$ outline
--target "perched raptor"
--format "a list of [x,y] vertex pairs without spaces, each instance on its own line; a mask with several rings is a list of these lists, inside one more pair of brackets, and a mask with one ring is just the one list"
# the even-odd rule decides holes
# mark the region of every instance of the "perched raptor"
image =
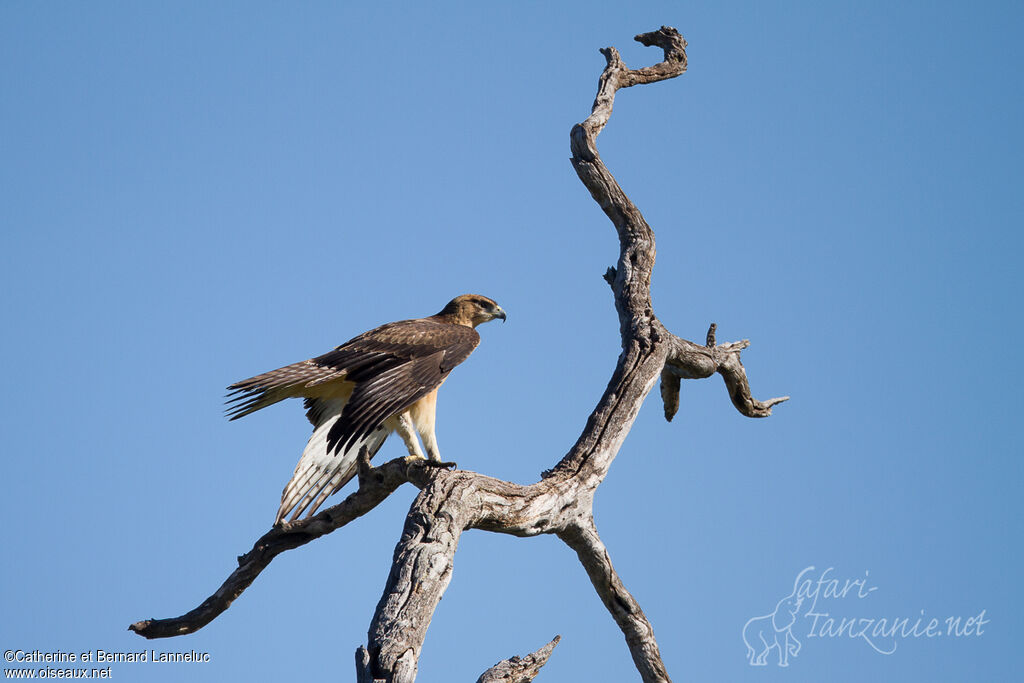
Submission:
[[[475,326],[507,315],[497,303],[484,296],[468,294],[454,298],[435,316],[386,324],[364,333],[321,356],[264,373],[228,386],[228,415],[233,420],[288,398],[304,397],[308,419],[315,429],[283,494],[275,523],[315,513],[324,500],[347,483],[356,472],[358,454],[365,445],[371,458],[392,431],[398,431],[412,457],[441,461],[435,435],[435,409],[438,389],[453,368],[468,357],[481,340]],[[416,432],[423,441],[426,457],[417,440]]]

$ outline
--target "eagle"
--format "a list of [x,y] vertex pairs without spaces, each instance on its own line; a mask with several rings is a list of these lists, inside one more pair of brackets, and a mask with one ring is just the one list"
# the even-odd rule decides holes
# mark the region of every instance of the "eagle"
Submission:
[[[429,317],[388,323],[364,333],[322,355],[242,380],[227,387],[227,414],[232,421],[288,398],[303,397],[307,418],[315,428],[284,491],[274,524],[314,514],[327,497],[339,490],[355,475],[359,452],[365,447],[372,458],[392,431],[398,431],[412,458],[441,461],[435,434],[436,393],[453,368],[465,360],[481,341],[475,326],[496,319],[506,320],[506,313],[492,298],[467,293],[452,299],[439,313]],[[423,440],[422,450],[416,434]]]

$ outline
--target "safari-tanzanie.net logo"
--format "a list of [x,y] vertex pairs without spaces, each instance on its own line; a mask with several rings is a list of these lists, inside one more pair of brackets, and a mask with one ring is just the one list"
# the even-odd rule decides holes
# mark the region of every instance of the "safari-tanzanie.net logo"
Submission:
[[742,635],[746,648],[746,658],[751,666],[766,666],[770,658],[781,667],[788,667],[790,659],[798,656],[804,643],[813,639],[853,640],[863,643],[879,654],[890,655],[894,653],[900,640],[915,638],[977,637],[982,635],[989,620],[984,609],[971,616],[929,617],[922,608],[917,616],[861,616],[871,612],[864,601],[879,589],[871,584],[867,570],[861,578],[836,578],[833,566],[817,573],[814,566],[808,566],[797,574],[791,591],[780,599],[769,613],[753,617],[744,624]]

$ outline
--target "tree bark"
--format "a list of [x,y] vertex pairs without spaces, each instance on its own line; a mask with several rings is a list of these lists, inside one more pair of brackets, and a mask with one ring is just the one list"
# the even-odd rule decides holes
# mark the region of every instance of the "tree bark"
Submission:
[[541,648],[523,658],[516,656],[498,663],[486,671],[478,678],[477,683],[528,683],[534,679],[550,656],[554,648],[560,640],[560,636],[556,636],[553,640]]
[[[664,50],[662,62],[636,71],[627,68],[615,48],[601,49],[606,61],[590,116],[571,130],[572,163],[577,175],[616,228],[620,248],[616,266],[606,273],[619,319],[622,351],[606,388],[575,445],[540,481],[526,487],[468,471],[453,471],[395,460],[373,469],[363,461],[359,489],[337,505],[307,520],[278,525],[259,540],[218,592],[193,611],[176,619],[140,621],[129,628],[150,639],[195,631],[227,608],[277,554],[331,532],[370,510],[406,480],[421,489],[408,514],[386,585],[370,624],[367,645],[355,651],[358,682],[413,682],[428,625],[449,583],[460,536],[466,529],[478,529],[524,537],[553,533],[574,550],[601,599],[621,630],[643,682],[670,681],[651,624],[616,572],[593,521],[593,497],[630,430],[645,399],[659,377],[666,419],[671,420],[677,411],[681,379],[701,379],[720,373],[736,410],[747,417],[764,417],[787,396],[762,402],[753,398],[739,354],[750,342],[716,343],[713,323],[703,346],[672,335],[655,316],[649,292],[656,251],[654,233],[603,163],[596,148],[596,137],[609,121],[618,89],[674,78],[687,71],[686,42],[673,27],[635,36],[636,41]],[[483,674],[479,681],[528,681],[537,675],[559,638],[529,656],[505,660]]]

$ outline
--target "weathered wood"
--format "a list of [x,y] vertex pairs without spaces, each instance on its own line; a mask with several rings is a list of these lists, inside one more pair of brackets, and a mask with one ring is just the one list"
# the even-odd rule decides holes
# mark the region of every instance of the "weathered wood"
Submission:
[[[386,585],[369,626],[366,646],[356,650],[357,680],[361,683],[414,681],[421,650],[432,616],[451,579],[455,555],[463,530],[478,529],[524,537],[553,533],[573,548],[599,596],[622,631],[642,681],[669,681],[652,628],[643,611],[617,575],[593,522],[593,499],[654,383],[661,377],[666,419],[671,420],[678,410],[680,381],[722,375],[734,406],[746,417],[764,417],[787,396],[763,402],[753,399],[739,354],[749,341],[716,344],[713,324],[702,346],[671,334],[654,315],[649,286],[656,253],[653,231],[607,169],[596,150],[596,137],[610,119],[617,89],[678,77],[686,71],[686,42],[674,28],[664,27],[635,37],[641,44],[663,48],[663,62],[637,70],[628,69],[614,48],[602,49],[606,61],[590,116],[571,130],[572,163],[577,175],[616,228],[620,247],[616,266],[604,275],[612,290],[619,319],[622,350],[610,380],[573,448],[534,485],[518,485],[469,471],[449,471],[400,458],[375,469],[361,459],[360,488],[341,503],[312,518],[275,527],[258,541],[218,592],[193,611],[177,619],[141,621],[130,627],[144,637],[163,637],[196,631],[227,608],[277,554],[331,532],[370,510],[405,481],[422,489],[409,510]],[[529,656],[506,660],[486,671],[479,681],[528,681],[538,674],[559,638]]]
[[528,683],[534,679],[550,656],[553,650],[560,640],[560,635],[556,637],[546,645],[534,652],[521,658],[517,656],[501,661],[486,671],[478,678],[477,683]]
[[313,517],[277,525],[257,540],[250,551],[237,558],[238,566],[217,590],[196,608],[179,617],[138,621],[130,625],[128,629],[148,639],[171,637],[195,632],[225,611],[231,604],[280,553],[306,544],[345,525],[373,509],[403,483],[420,479],[434,470],[427,461],[409,461],[405,458],[397,458],[373,469],[373,476],[365,476],[361,471],[359,488],[340,503],[322,511]]
[[634,597],[626,589],[612,564],[607,551],[600,539],[593,518],[587,518],[560,533],[559,537],[576,552],[598,594],[622,631],[635,664],[643,680],[665,682],[669,681],[651,625]]

